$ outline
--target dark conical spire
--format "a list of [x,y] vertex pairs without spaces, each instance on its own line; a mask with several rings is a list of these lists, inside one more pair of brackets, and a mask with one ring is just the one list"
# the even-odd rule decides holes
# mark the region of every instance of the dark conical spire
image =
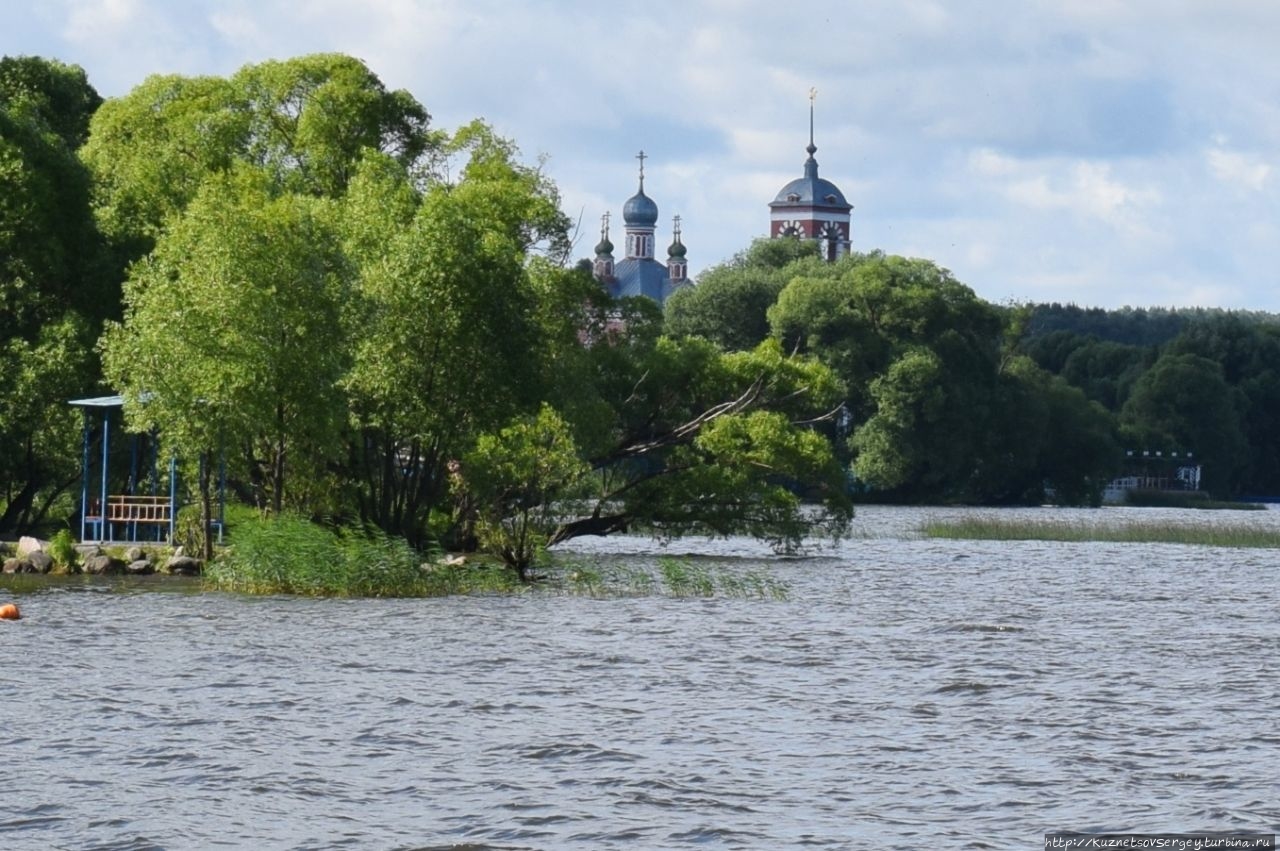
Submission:
[[809,143],[806,148],[808,155],[804,165],[804,171],[805,177],[815,179],[818,177],[818,165],[814,157],[817,149],[814,140],[814,104],[817,92],[816,88],[811,88],[809,93],[810,107],[810,134]]

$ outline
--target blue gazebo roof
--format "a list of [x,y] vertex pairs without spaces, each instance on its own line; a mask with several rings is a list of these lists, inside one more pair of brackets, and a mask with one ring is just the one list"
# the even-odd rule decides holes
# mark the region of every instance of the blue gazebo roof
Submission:
[[121,394],[110,396],[94,397],[75,400],[69,400],[68,404],[75,407],[90,408],[118,408],[123,406],[124,398]]

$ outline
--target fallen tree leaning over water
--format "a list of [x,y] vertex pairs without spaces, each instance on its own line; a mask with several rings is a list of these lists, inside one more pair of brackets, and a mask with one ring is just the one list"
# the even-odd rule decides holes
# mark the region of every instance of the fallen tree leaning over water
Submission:
[[[548,405],[536,416],[520,418],[496,434],[482,436],[460,467],[458,478],[464,504],[475,514],[475,531],[482,546],[507,562],[523,580],[542,549],[584,535],[606,535],[638,528],[668,537],[690,534],[747,534],[791,551],[816,532],[833,538],[843,534],[852,515],[843,473],[827,437],[814,427],[830,421],[839,410],[840,384],[826,367],[811,359],[784,355],[775,340],[766,342],[752,352],[722,353],[703,340],[657,338],[638,352],[634,348],[623,358],[607,344],[583,355],[596,358],[604,379],[595,385],[595,410],[608,411],[593,422],[568,423]],[[824,505],[821,512],[803,510],[801,492]],[[575,442],[574,425],[588,447]]]

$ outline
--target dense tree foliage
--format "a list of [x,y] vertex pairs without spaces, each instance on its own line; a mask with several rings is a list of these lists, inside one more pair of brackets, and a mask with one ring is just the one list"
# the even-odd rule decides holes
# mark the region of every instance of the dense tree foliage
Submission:
[[[336,385],[346,366],[344,347],[334,344],[339,331],[341,308],[348,300],[348,281],[336,237],[311,198],[289,194],[273,197],[262,171],[238,168],[206,179],[194,200],[161,236],[154,251],[133,267],[125,291],[127,310],[123,323],[111,326],[103,340],[105,380],[125,395],[127,416],[135,428],[161,430],[167,446],[181,457],[209,466],[220,454],[242,454],[236,469],[251,484],[254,501],[279,513],[284,505],[287,473],[302,468],[315,475],[336,449],[342,406]],[[208,520],[208,477],[201,485]]]
[[261,169],[275,190],[330,197],[342,195],[367,151],[381,151],[406,168],[415,167],[442,143],[442,135],[430,130],[428,112],[406,91],[389,91],[361,61],[332,53],[247,66],[230,78],[209,77],[151,76],[127,95],[104,104],[94,116],[83,157],[96,179],[96,208],[102,228],[132,259],[148,251],[171,217],[181,212],[195,197],[206,177],[239,163]]
[[817,243],[794,240],[761,239],[726,263],[708,269],[699,277],[697,286],[677,290],[668,301],[665,310],[666,332],[675,337],[701,336],[728,350],[744,350],[752,348],[771,336],[767,313],[788,281],[805,270],[816,268],[819,263]]
[[848,516],[842,474],[826,440],[806,423],[831,413],[839,399],[838,381],[822,365],[767,344],[753,353],[724,353],[706,341],[664,338],[660,314],[648,301],[611,302],[588,275],[566,268],[569,224],[555,188],[538,167],[521,164],[517,148],[477,121],[448,136],[426,129],[426,112],[403,93],[387,93],[362,64],[344,57],[320,56],[247,67],[229,79],[155,77],[96,115],[84,156],[95,172],[98,221],[121,249],[139,255],[127,274],[124,317],[102,338],[107,382],[124,391],[130,425],[159,431],[167,447],[199,469],[206,510],[211,461],[225,454],[233,487],[263,508],[363,520],[420,544],[434,538],[489,547],[524,576],[537,553],[550,542],[640,525],[664,534],[746,531],[792,546],[814,523],[801,509],[801,490],[830,502],[829,528],[839,532]]
[[555,184],[482,121],[445,133],[409,93],[389,91],[361,61],[328,54],[247,66],[229,77],[154,76],[125,96],[103,103],[78,68],[33,58],[0,60],[0,434],[0,533],[27,529],[53,514],[69,520],[67,487],[77,476],[79,421],[64,403],[72,396],[122,391],[131,428],[153,430],[192,473],[208,519],[213,462],[224,458],[232,492],[263,511],[363,522],[412,542],[485,547],[526,578],[544,547],[578,536],[641,528],[660,535],[749,533],[788,548],[821,525],[839,535],[849,519],[851,493],[870,500],[1095,503],[1128,448],[1193,452],[1215,493],[1280,493],[1280,323],[1266,314],[989,304],[935,263],[874,252],[822,263],[811,242],[760,240],[675,295],[663,311],[647,300],[611,300],[585,269],[569,267],[570,229]]
[[65,401],[93,387],[96,364],[91,350],[102,320],[119,310],[119,289],[105,272],[101,243],[89,209],[89,177],[75,155],[91,114],[101,100],[79,68],[39,58],[0,58],[0,399],[0,533],[19,531],[41,521],[53,501],[75,479],[78,461],[77,420]]
[[[1143,451],[1191,453],[1203,466],[1203,485],[1220,495],[1242,494],[1280,495],[1280,320],[1269,314],[1212,310],[1158,311],[1084,311],[1055,306],[1047,314],[1039,308],[1031,308],[1036,315],[1089,317],[1089,335],[1061,328],[1023,340],[1023,350],[1047,371],[1054,373],[1105,407],[1122,426],[1125,448],[1140,457]],[[1154,343],[1120,341],[1158,340]]]
[[[1006,340],[1016,316],[983,301],[946,271],[927,261],[877,255],[854,256],[790,281],[769,313],[774,332],[786,347],[814,353],[843,377],[848,387],[847,410],[852,421],[851,470],[863,487],[890,498],[992,502],[1039,501],[1047,484],[1063,499],[1074,502],[1094,500],[1114,463],[1116,448],[1107,429],[1096,426],[1097,411],[1043,379],[1029,364],[1014,368]],[[1091,426],[1078,437],[1089,466],[1058,462],[1053,453],[1068,450],[1066,443],[1053,441],[1050,413],[1074,404],[1074,419]]]

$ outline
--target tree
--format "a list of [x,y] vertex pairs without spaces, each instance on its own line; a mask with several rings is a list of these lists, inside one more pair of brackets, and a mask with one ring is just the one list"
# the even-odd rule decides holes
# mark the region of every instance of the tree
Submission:
[[833,369],[849,388],[845,405],[856,428],[849,447],[855,455],[853,473],[866,484],[910,498],[973,498],[975,474],[984,467],[999,397],[1000,344],[1004,327],[1002,314],[938,266],[923,260],[874,255],[791,280],[768,313],[773,330],[785,349],[812,354]]
[[1199,355],[1164,353],[1136,383],[1122,413],[1122,422],[1136,438],[1176,450],[1193,452],[1204,466],[1202,481],[1207,490],[1224,496],[1233,493],[1246,460],[1246,445],[1241,432],[1237,393],[1225,382],[1221,365]]
[[984,499],[995,502],[1041,502],[1049,496],[1045,489],[1051,490],[1054,502],[1069,505],[1099,505],[1106,485],[1118,473],[1121,457],[1115,416],[1060,377],[1049,374],[1025,356],[1013,356],[1001,371],[1002,394],[995,410],[996,427],[991,430],[987,458],[993,459],[995,470],[983,469],[979,484],[985,488]]
[[273,191],[332,197],[343,194],[367,151],[381,152],[408,170],[441,145],[442,136],[429,130],[429,114],[407,91],[389,91],[360,60],[336,54],[319,54],[246,66],[230,78],[151,76],[123,98],[109,100],[95,115],[83,157],[95,175],[98,216],[103,228],[130,260],[147,253],[169,221],[192,201],[206,177],[240,163],[260,168],[270,179]]
[[1275,325],[1274,317],[1251,317],[1241,314],[1217,314],[1192,324],[1167,347],[1169,354],[1194,354],[1211,360],[1222,367],[1223,379],[1235,390],[1241,430],[1247,446],[1247,463],[1238,485],[1252,493],[1266,494],[1280,492],[1280,329]]
[[1027,379],[1044,394],[1046,406],[1045,428],[1042,435],[1037,468],[1047,484],[1053,488],[1057,503],[1071,505],[1099,505],[1107,483],[1119,472],[1122,454],[1115,418],[1099,404],[1060,378],[1032,373]]
[[677,290],[666,303],[666,333],[671,336],[700,336],[716,343],[726,350],[743,351],[752,349],[771,335],[767,313],[788,281],[795,275],[820,269],[816,242],[787,239],[759,239],[728,262],[711,268],[700,275],[696,285]]
[[[607,427],[595,431],[608,437],[586,450],[593,473],[593,494],[583,515],[565,520],[550,537],[552,545],[580,535],[608,534],[637,526],[671,537],[696,531],[717,534],[744,533],[769,540],[779,547],[796,547],[806,533],[823,524],[834,534],[842,532],[850,515],[843,473],[826,438],[809,426],[834,413],[843,388],[832,373],[812,359],[784,355],[777,343],[768,340],[752,352],[725,353],[701,339],[648,338],[642,334],[599,343],[590,349],[599,369],[596,386]],[[801,494],[824,501],[829,513],[818,519],[801,511]]]
[[6,401],[0,408],[0,532],[24,532],[43,520],[54,502],[73,480],[78,456],[76,417],[65,401],[90,389],[94,382],[93,341],[102,318],[115,312],[118,293],[104,273],[100,240],[89,211],[88,176],[75,157],[82,126],[99,99],[79,68],[32,57],[0,59],[0,397]]
[[36,118],[60,139],[66,150],[75,151],[86,142],[91,118],[102,103],[102,98],[90,84],[83,69],[54,60],[31,56],[15,57],[0,57],[0,107],[11,114]]
[[272,197],[270,180],[256,170],[241,168],[206,181],[190,205],[159,240],[153,253],[134,267],[126,287],[125,321],[108,328],[102,343],[106,378],[126,396],[126,415],[135,430],[158,429],[165,444],[181,457],[202,460],[201,498],[206,525],[210,516],[208,471],[217,452],[243,448],[247,475],[261,484],[260,497],[278,514],[285,505],[288,472],[334,456],[343,403],[336,385],[345,367],[346,349],[340,338],[340,312],[347,299],[348,275],[334,235],[317,212],[318,202],[293,195]]
[[291,191],[334,197],[344,192],[365,150],[383,152],[408,169],[443,140],[441,135],[429,132],[429,114],[407,90],[389,91],[361,60],[339,54],[314,54],[281,61],[268,61],[244,67],[230,79],[238,110],[245,111],[248,119],[238,153],[271,174],[277,186]]
[[893,490],[909,485],[924,489],[943,485],[952,474],[946,469],[955,462],[954,454],[935,452],[926,438],[945,424],[946,398],[942,363],[936,354],[926,349],[911,349],[891,364],[885,374],[872,380],[869,392],[875,406],[875,413],[858,428],[851,441],[858,454],[852,469],[858,479],[875,489]]
[[1087,397],[1100,403],[1109,410],[1119,412],[1136,381],[1155,361],[1156,351],[1147,347],[1103,341],[1090,341],[1076,349],[1067,357],[1060,375],[1071,384],[1081,389]]
[[[468,185],[486,178],[465,178],[458,186],[436,185],[427,190],[409,222],[385,235],[384,250],[363,255],[353,313],[353,363],[343,383],[349,395],[356,437],[351,446],[347,474],[356,482],[360,516],[417,543],[427,536],[427,516],[449,496],[448,464],[460,458],[479,435],[536,406],[540,391],[536,307],[526,270],[519,210],[525,208],[524,187]],[[348,202],[346,216],[357,224],[376,214],[377,192],[370,192]],[[509,214],[494,214],[504,197]],[[385,182],[382,191],[396,192],[394,182]]]
[[0,521],[0,532],[25,533],[43,522],[55,501],[78,478],[78,421],[66,401],[83,393],[90,379],[91,352],[84,320],[71,312],[42,325],[32,340],[20,335],[4,340],[0,353],[0,397],[5,400],[0,409]]
[[536,415],[521,417],[495,433],[481,434],[460,467],[467,506],[476,513],[476,531],[481,547],[496,555],[515,571],[522,582],[530,579],[529,568],[544,549],[565,505],[561,501],[572,494],[589,468],[579,457],[568,424],[545,403]]

